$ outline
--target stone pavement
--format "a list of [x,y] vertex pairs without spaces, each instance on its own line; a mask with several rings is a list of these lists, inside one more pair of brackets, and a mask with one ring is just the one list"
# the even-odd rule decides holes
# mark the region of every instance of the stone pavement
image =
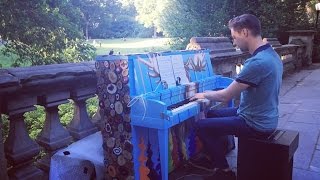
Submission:
[[300,134],[299,139],[299,146],[294,158],[293,180],[316,180],[320,179],[320,140],[319,136],[320,128],[320,65],[312,65],[312,66],[299,72],[288,76],[284,79],[280,95],[280,111],[279,128],[289,129],[299,131]]
[[[299,146],[294,158],[293,180],[320,180],[320,139],[319,135],[320,129],[320,64],[313,64],[312,66],[284,77],[280,95],[280,103],[279,108],[280,112],[279,124],[279,128],[299,131],[300,136],[299,139]],[[237,149],[236,149],[229,153],[227,159],[232,168],[236,171],[236,165]],[[194,175],[190,175],[180,179],[191,180],[202,179],[201,177]],[[193,169],[192,173],[197,174]],[[174,177],[181,177],[180,174]],[[182,174],[189,174],[180,172]],[[182,167],[181,171],[184,171]]]

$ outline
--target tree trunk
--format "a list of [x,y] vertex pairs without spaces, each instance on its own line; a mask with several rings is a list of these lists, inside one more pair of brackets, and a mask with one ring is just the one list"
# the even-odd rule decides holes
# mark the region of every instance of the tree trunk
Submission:
[[155,26],[154,27],[154,31],[153,38],[157,38],[157,30]]
[[86,32],[86,40],[88,41],[89,40],[88,33],[88,28],[89,24],[90,23],[86,22],[86,27],[85,32],[86,30],[85,34]]

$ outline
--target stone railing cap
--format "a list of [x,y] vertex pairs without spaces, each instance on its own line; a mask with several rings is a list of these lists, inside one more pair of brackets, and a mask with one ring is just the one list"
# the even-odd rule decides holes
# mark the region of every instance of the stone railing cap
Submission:
[[225,37],[193,37],[190,39],[190,43],[210,43],[225,42],[230,42],[231,44],[231,40],[229,38]]
[[92,62],[74,63],[59,64],[45,65],[28,67],[24,67],[12,68],[6,69],[11,75],[19,79],[21,83],[32,80],[53,78],[61,76],[72,75],[88,74],[94,72],[95,68],[94,61],[90,61]]
[[244,55],[248,55],[248,53],[247,52],[243,52],[239,50],[235,50],[237,51],[230,52],[218,53],[210,52],[210,57],[213,58],[219,58],[232,57],[232,56],[236,57]]
[[293,39],[289,42],[290,46],[291,44],[298,45],[306,45],[302,40],[297,38],[298,39]]
[[291,35],[312,35],[316,33],[316,31],[312,30],[291,30],[286,32],[290,33],[288,34]]
[[274,38],[266,37],[267,38],[263,38],[268,40],[271,41],[278,41],[278,38]]
[[292,48],[290,47],[294,48],[297,47],[304,46],[304,44],[300,45],[294,44],[286,44],[284,45],[280,46],[282,47],[274,47],[275,49],[278,48],[276,49],[283,48]]
[[74,63],[58,64],[27,67],[23,67],[4,69],[0,69],[0,93],[9,92],[28,85],[28,84],[36,81],[40,83],[41,82],[49,83],[49,81],[64,78],[67,76],[71,77],[80,78],[86,76],[95,76],[95,61],[88,61],[90,62]]
[[13,75],[9,73],[9,71],[5,69],[0,69],[0,94],[4,89],[11,88],[15,88],[19,87],[19,79]]

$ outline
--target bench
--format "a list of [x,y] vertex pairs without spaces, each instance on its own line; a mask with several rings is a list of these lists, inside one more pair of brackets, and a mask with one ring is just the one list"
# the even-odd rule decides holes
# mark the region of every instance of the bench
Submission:
[[276,130],[273,134],[266,138],[253,138],[239,137],[238,142],[237,172],[237,180],[292,180],[292,174],[293,160],[294,154],[298,147],[299,139],[299,133],[295,131],[287,130]]

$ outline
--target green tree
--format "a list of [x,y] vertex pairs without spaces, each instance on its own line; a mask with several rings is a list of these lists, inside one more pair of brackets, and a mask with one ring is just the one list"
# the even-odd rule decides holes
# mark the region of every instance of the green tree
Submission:
[[304,0],[274,0],[270,1],[262,0],[227,0],[223,1],[215,0],[203,0],[200,4],[198,0],[164,0],[166,1],[161,1],[164,9],[155,16],[150,15],[150,18],[156,17],[159,20],[155,20],[166,35],[174,38],[173,43],[172,44],[179,48],[184,48],[191,36],[221,36],[219,35],[229,36],[229,31],[227,26],[228,20],[235,16],[247,13],[255,14],[261,20],[263,33],[263,37],[280,37],[283,32],[294,29],[302,29],[310,28],[310,22],[307,13],[306,5],[308,1]]
[[57,0],[53,1],[39,0],[31,0],[27,1],[19,0],[15,1],[5,0],[0,1],[0,35],[5,42],[5,48],[3,49],[3,53],[9,55],[13,54],[17,55],[17,59],[13,62],[13,66],[18,66],[22,64],[36,65],[57,63],[70,62],[77,62],[91,59],[94,54],[94,48],[83,41],[83,35],[79,25],[81,22],[81,10],[67,0]]
[[162,12],[167,10],[163,9],[165,8],[166,0],[133,0],[135,8],[136,8],[137,14],[136,18],[140,23],[144,24],[145,27],[154,29],[154,37],[158,36],[157,35],[157,31],[161,31],[160,21],[159,16],[161,13]]
[[82,1],[76,0],[72,0],[72,4],[79,8],[81,12],[82,16],[81,17],[82,22],[81,25],[82,27],[87,41],[89,38],[89,28],[93,28],[97,26],[101,21],[102,18],[103,20],[105,15],[106,15],[105,11],[104,11],[107,5],[108,4],[114,2],[114,1],[107,3],[109,1],[105,0],[80,0]]
[[109,0],[107,5],[104,8],[104,16],[100,16],[102,17],[100,22],[96,27],[92,29],[91,33],[93,37],[104,38],[117,38],[130,37],[134,36],[134,31],[136,27],[138,24],[135,20],[136,12],[133,5],[132,4],[128,5],[124,5],[118,0]]
[[167,0],[165,3],[165,11],[162,11],[159,16],[160,20],[159,19],[161,28],[166,36],[173,37],[172,45],[179,49],[184,49],[190,38],[194,36],[219,36],[222,34],[226,34],[227,30],[226,22],[229,18],[229,14],[227,10],[228,6],[228,1],[212,0],[204,0],[200,3],[196,0]]
[[250,13],[256,15],[261,21],[262,26],[263,36],[268,37],[277,37],[282,32],[295,29],[305,29],[311,28],[309,20],[307,15],[307,11],[306,7],[308,0],[275,0],[271,1],[261,0],[234,0],[234,10],[231,14],[236,16],[245,13]]

